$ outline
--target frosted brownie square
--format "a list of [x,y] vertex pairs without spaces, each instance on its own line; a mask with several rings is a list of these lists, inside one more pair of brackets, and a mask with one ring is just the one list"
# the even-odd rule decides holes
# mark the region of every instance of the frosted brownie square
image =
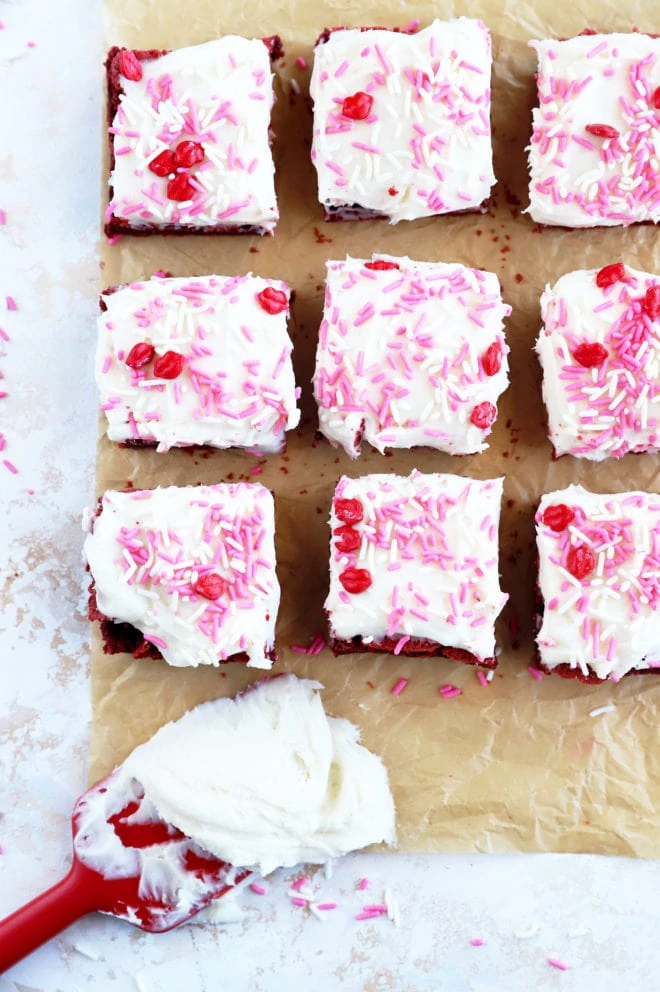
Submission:
[[587,682],[618,681],[622,676],[660,670],[660,495],[644,492],[595,494],[573,484],[566,489],[543,495],[536,516],[539,569],[538,583],[539,607],[537,646],[540,666],[546,671]]
[[319,198],[328,220],[383,216],[393,222],[481,208],[494,184],[490,116],[491,38],[483,22],[463,17],[447,21],[436,20],[425,29],[411,33],[376,28],[340,29],[325,32],[316,44],[310,91],[315,106],[312,156],[318,175]]
[[539,55],[537,80],[539,105],[533,112],[533,131],[529,153],[530,185],[530,216],[539,223],[572,227],[613,226],[660,220],[660,184],[658,180],[658,130],[660,106],[660,39],[642,33],[586,34],[563,41],[547,40],[530,42]]
[[543,370],[543,395],[548,414],[549,434],[557,456],[568,454],[597,461],[634,452],[656,451],[660,446],[660,279],[656,276],[635,270],[618,262],[597,270],[577,270],[562,276],[553,287],[546,287],[541,302],[543,325],[536,347]]
[[279,38],[249,40],[238,36],[227,36],[199,45],[166,52],[112,48],[107,58],[109,140],[110,144],[110,200],[106,213],[106,234],[187,233],[272,233],[278,218],[269,130],[273,97],[271,60],[283,55]]
[[416,471],[407,477],[386,474],[368,475],[356,480],[342,476],[336,488],[331,513],[330,587],[325,606],[328,617],[331,647],[336,655],[366,651],[418,656],[442,656],[492,669],[496,667],[494,623],[508,598],[500,589],[498,567],[498,530],[503,479],[480,481],[447,474],[422,474]]
[[478,453],[488,447],[486,440],[497,414],[497,400],[508,384],[508,349],[501,329],[511,309],[503,303],[497,275],[453,263],[416,262],[404,257],[374,255],[371,260],[328,261],[323,322],[320,329],[314,383],[321,433],[353,457],[358,457],[363,438],[382,453],[387,448],[407,448],[420,444],[454,454]]
[[220,448],[243,447],[270,453],[284,450],[285,431],[297,426],[300,416],[291,358],[292,344],[287,332],[290,293],[287,284],[250,275],[236,277],[214,276],[155,278],[106,291],[101,298],[95,371],[109,439],[130,445],[156,445],[160,453],[173,446],[204,445]]
[[270,668],[274,656],[274,630],[281,595],[275,569],[273,494],[261,485],[240,483],[166,488],[128,492],[106,491],[95,513],[86,523],[88,532],[83,551],[91,574],[89,618],[100,621],[105,653],[130,652],[136,657],[161,657],[173,667],[215,665],[227,661],[246,661],[249,667]]

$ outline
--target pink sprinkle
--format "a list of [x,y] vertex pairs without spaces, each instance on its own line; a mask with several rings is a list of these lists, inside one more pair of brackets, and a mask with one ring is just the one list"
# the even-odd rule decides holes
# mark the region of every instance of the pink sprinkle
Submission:
[[316,904],[317,910],[327,911],[336,909],[338,904],[335,902],[327,902],[323,903]]
[[6,214],[4,210],[0,209],[0,225],[5,225],[6,223]]
[[297,880],[291,885],[291,890],[298,891],[309,882],[308,877],[304,876]]
[[18,474],[18,470],[12,462],[7,459],[3,459],[3,464],[7,470],[14,474]]
[[446,699],[453,698],[457,696],[462,694],[462,690],[458,687],[451,684],[445,684],[439,688],[439,692],[441,696]]
[[9,342],[10,338],[9,336],[4,329],[0,328],[0,338],[6,342]]
[[359,879],[358,888],[360,891],[364,891],[369,886],[369,881],[368,877],[363,877]]
[[116,234],[107,238],[107,241],[108,245],[114,245],[119,242],[120,238],[121,240],[122,235],[118,234]]
[[356,914],[355,919],[359,921],[366,920],[374,919],[380,917],[382,913],[371,911],[365,911],[360,913]]
[[307,905],[307,901],[305,899],[297,897],[291,897],[291,903],[297,906],[303,907]]
[[564,971],[568,971],[568,965],[561,960],[556,958],[548,957],[547,961],[549,965],[559,970]]
[[6,298],[6,309],[10,311],[16,311],[18,308],[16,302],[12,296],[8,295]]
[[28,41],[27,43],[27,47],[30,48],[35,48],[36,46],[36,42],[32,41]]
[[387,905],[380,903],[382,904],[369,904],[364,906],[363,909],[364,912],[370,912],[375,913],[382,914],[387,912]]
[[308,64],[307,63],[307,62],[303,56],[298,56],[296,59],[296,63],[300,69],[306,69]]
[[481,669],[477,669],[476,674],[477,679],[482,687],[486,687],[490,684],[484,673]]
[[479,947],[484,946],[485,942],[483,938],[478,937],[474,937],[476,938],[472,938],[470,942],[472,946],[477,947]]
[[542,680],[544,676],[544,673],[533,665],[528,665],[528,670],[532,677],[538,681]]
[[254,466],[250,469],[250,474],[255,475],[259,475],[262,471],[262,467],[258,465]]
[[395,646],[393,651],[394,655],[399,655],[404,647],[410,640],[410,635],[404,635],[400,637]]
[[250,884],[250,889],[257,894],[262,896],[266,894],[267,890],[265,887],[258,883],[255,882]]
[[407,685],[409,680],[406,678],[400,678],[396,684],[391,691],[391,695],[398,696]]

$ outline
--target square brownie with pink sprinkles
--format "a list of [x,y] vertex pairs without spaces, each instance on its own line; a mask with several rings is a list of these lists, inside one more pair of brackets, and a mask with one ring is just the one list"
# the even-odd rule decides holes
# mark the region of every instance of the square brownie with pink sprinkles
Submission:
[[435,20],[425,29],[400,31],[377,28],[339,28],[324,32],[316,44],[310,92],[315,107],[312,157],[318,176],[319,199],[329,220],[354,220],[377,216],[390,218],[390,223],[455,212],[482,209],[494,183],[490,115],[492,54],[490,33],[481,21],[463,17],[445,21]]
[[96,359],[96,376],[109,439],[130,446],[156,446],[161,453],[174,446],[242,447],[268,454],[283,451],[286,431],[296,427],[301,416],[295,404],[300,391],[295,385],[291,356],[293,347],[287,332],[290,292],[285,282],[250,275],[155,278],[106,291],[101,298]]
[[511,311],[502,298],[497,275],[455,263],[425,262],[379,254],[371,258],[328,262],[323,322],[320,327],[314,382],[321,431],[333,445],[340,445],[351,457],[358,457],[363,439],[382,453],[388,448],[430,447],[456,455],[477,453],[488,448],[486,440],[496,418],[498,398],[508,386],[508,348],[503,335],[503,320]]
[[258,484],[238,483],[106,492],[84,524],[88,532],[83,551],[91,575],[89,617],[100,622],[105,653],[127,652],[139,657],[157,657],[176,667],[215,665],[227,661],[243,661],[252,667],[270,669],[274,656],[275,625],[280,601],[280,589],[275,570],[274,503],[272,492]]
[[660,672],[660,495],[643,491],[601,494],[593,493],[576,484],[542,496],[536,516],[539,614],[537,620],[537,647],[540,669],[589,683],[620,679],[626,675]]
[[491,669],[496,668],[495,621],[509,597],[500,590],[498,532],[503,479],[481,481],[448,474],[422,474],[414,470],[409,477],[386,474],[368,475],[358,479],[342,477],[337,484],[331,509],[330,590],[324,606],[328,616],[331,647],[336,655],[364,652],[379,652],[415,656],[440,656]]
[[549,434],[557,457],[568,454],[593,461],[635,453],[660,451],[660,278],[617,262],[596,270],[577,270],[564,275],[551,287],[546,287],[541,300],[543,325],[536,347],[543,370],[543,395],[548,414]]
[[533,111],[533,130],[529,152],[530,188],[529,215],[538,223],[576,228],[623,225],[660,221],[660,183],[658,179],[658,130],[660,123],[660,39],[643,33],[585,34],[564,41],[547,40],[530,42],[538,57],[537,85],[539,106]]
[[200,45],[171,51],[141,51],[113,48],[107,58],[109,135],[110,139],[110,201],[105,214],[107,235],[165,233],[272,233],[278,218],[270,140],[270,118],[273,99],[271,61],[283,55],[279,37],[251,40],[236,36],[226,36]]

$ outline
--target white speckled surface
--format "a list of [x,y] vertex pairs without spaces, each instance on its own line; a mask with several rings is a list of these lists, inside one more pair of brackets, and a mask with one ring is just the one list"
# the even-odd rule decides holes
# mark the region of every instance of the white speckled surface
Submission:
[[[14,477],[0,463],[0,639],[3,667],[0,704],[0,916],[9,912],[63,875],[70,854],[68,816],[75,795],[84,787],[89,693],[87,677],[88,626],[85,618],[78,513],[91,496],[96,419],[92,369],[96,307],[101,32],[99,0],[20,0],[0,5],[0,118],[4,122],[0,158],[0,208],[7,212],[7,225],[0,228],[0,301],[10,292],[19,306],[17,313],[0,310],[0,325],[12,339],[0,347],[0,368],[9,397],[0,402],[0,430],[8,440],[4,453],[20,470]],[[266,896],[246,895],[247,917],[233,926],[191,927],[160,937],[147,937],[112,919],[89,916],[0,979],[0,992],[77,992],[85,988],[122,992],[215,992],[219,989],[273,991],[295,988],[452,992],[543,989],[576,992],[660,989],[658,941],[660,864],[590,857],[428,857],[372,855],[347,858],[328,880],[317,872],[312,887],[340,904],[324,924],[288,903],[284,878],[274,879]],[[392,887],[402,907],[402,925],[398,930],[384,919],[359,923],[352,918],[365,902],[380,901],[384,884]],[[547,956],[558,956],[570,966],[565,973],[548,966]],[[366,893],[355,892],[356,880],[366,874],[372,881]],[[485,939],[483,948],[469,945],[473,936]]]

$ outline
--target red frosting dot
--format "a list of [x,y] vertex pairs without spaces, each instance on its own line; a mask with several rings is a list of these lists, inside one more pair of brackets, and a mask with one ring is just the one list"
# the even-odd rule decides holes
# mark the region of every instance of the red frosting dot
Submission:
[[595,342],[584,342],[577,347],[572,353],[575,360],[582,366],[586,368],[596,367],[602,364],[608,356],[608,351],[602,344]]
[[158,176],[163,177],[173,174],[176,169],[176,165],[174,155],[171,151],[166,149],[157,156],[149,163],[148,167],[151,172]]
[[131,368],[136,370],[143,367],[151,362],[154,356],[155,351],[153,345],[147,342],[139,342],[132,347],[125,360],[125,364]]
[[164,354],[157,357],[154,362],[153,370],[156,377],[166,379],[174,379],[178,377],[183,370],[184,364],[184,357],[179,353],[172,351],[166,351]]
[[224,579],[216,573],[209,573],[200,576],[194,586],[194,592],[206,599],[214,601],[220,598],[226,590],[226,583]]
[[484,371],[487,376],[493,376],[500,370],[502,354],[499,341],[495,341],[487,349],[482,358],[482,363]]
[[346,499],[336,499],[334,502],[334,512],[338,519],[347,524],[355,524],[363,519],[363,507],[361,501],[355,498],[348,498]]
[[357,120],[363,120],[369,117],[373,104],[373,99],[369,94],[359,91],[345,98],[342,105],[342,115],[350,119]]
[[177,175],[167,183],[167,197],[172,200],[177,201],[185,201],[193,199],[196,189],[191,183],[189,178],[184,172]]
[[203,161],[205,154],[204,148],[202,144],[194,141],[187,140],[179,143],[175,149],[174,154],[174,159],[178,167],[184,167],[188,168]]
[[486,429],[490,427],[496,419],[497,413],[497,409],[492,403],[485,401],[475,406],[472,411],[470,416],[470,420],[472,424],[481,429]]
[[364,267],[367,269],[377,271],[396,270],[400,269],[399,264],[390,261],[380,260],[370,261],[365,263]]
[[353,594],[361,593],[370,587],[372,583],[371,573],[368,570],[349,567],[342,572],[339,576],[340,581],[346,591]]
[[278,314],[288,309],[288,298],[286,292],[271,287],[267,287],[257,294],[256,298],[262,308],[268,313],[272,315]]
[[660,109],[660,86],[657,86],[653,93],[652,99],[652,103],[655,109]]
[[619,131],[615,128],[609,125],[596,123],[597,124],[587,124],[585,130],[595,136],[604,138],[613,139],[619,137]]
[[557,504],[546,507],[542,517],[542,522],[552,530],[558,533],[562,531],[574,520],[575,516],[573,509],[564,504]]
[[592,551],[584,545],[579,545],[571,547],[568,553],[566,567],[571,574],[578,579],[581,580],[588,576],[596,568],[596,560]]
[[391,197],[398,195],[398,189],[393,186],[388,188],[388,195],[393,196]]
[[617,262],[606,266],[599,270],[596,276],[596,282],[599,288],[606,288],[625,278],[625,265],[621,262]]
[[133,51],[125,49],[119,52],[118,60],[120,73],[126,78],[133,81],[138,81],[142,79],[143,73],[142,65],[136,56]]
[[356,550],[360,547],[361,541],[360,534],[354,528],[349,525],[344,525],[335,529],[333,533],[337,537],[336,546],[337,550],[343,553],[351,552]]
[[657,319],[660,315],[660,282],[648,288],[645,295],[642,306],[646,314],[653,320]]

